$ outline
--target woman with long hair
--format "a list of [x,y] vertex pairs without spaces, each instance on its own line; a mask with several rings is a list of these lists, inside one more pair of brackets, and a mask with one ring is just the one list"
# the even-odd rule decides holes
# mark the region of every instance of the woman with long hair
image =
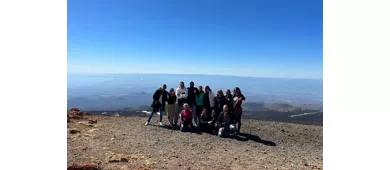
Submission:
[[240,132],[241,124],[241,119],[243,111],[242,110],[242,104],[243,100],[247,100],[246,99],[242,93],[239,87],[235,87],[234,89],[233,102],[233,112],[235,119],[235,120],[237,123],[237,129],[236,133],[238,133]]
[[227,102],[222,90],[218,90],[217,95],[214,99],[214,102],[215,104],[213,118],[211,122],[210,123],[212,127],[214,127],[220,114],[223,110],[224,105],[228,103]]
[[230,112],[231,111],[232,113],[233,109],[233,95],[231,93],[230,89],[227,89],[225,93],[225,97],[227,101],[227,104]]
[[173,126],[174,111],[175,107],[176,99],[175,91],[172,87],[169,92],[168,99],[168,108],[167,106],[168,118],[169,126]]
[[174,117],[174,125],[177,126],[178,121],[179,117],[179,113],[184,109],[183,106],[186,101],[188,93],[187,88],[185,86],[183,81],[181,81],[178,88],[177,88],[175,92],[177,99],[175,107],[176,107]]
[[214,108],[215,102],[214,97],[215,99],[215,94],[214,94],[209,86],[206,86],[205,89],[205,93],[203,101],[203,107],[207,109],[207,114],[210,115],[211,115],[212,112]]

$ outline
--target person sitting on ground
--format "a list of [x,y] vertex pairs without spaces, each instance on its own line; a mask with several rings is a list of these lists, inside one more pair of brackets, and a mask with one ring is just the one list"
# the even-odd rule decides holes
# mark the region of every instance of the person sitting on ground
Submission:
[[201,131],[207,132],[211,132],[212,129],[211,126],[207,123],[212,120],[212,118],[210,114],[208,112],[207,108],[203,108],[202,111],[201,115],[200,116],[200,122],[199,126],[198,126]]
[[162,122],[163,113],[165,112],[165,104],[167,100],[168,94],[169,93],[165,90],[167,87],[164,83],[164,85],[156,90],[153,96],[153,101],[152,106],[153,110],[149,117],[148,118],[145,124],[146,125],[148,125],[151,119],[155,113],[160,112],[160,116],[159,125],[161,126],[163,125]]
[[217,95],[214,99],[215,106],[214,109],[212,122],[211,120],[209,123],[212,127],[216,126],[214,124],[216,123],[218,118],[220,114],[223,110],[224,105],[227,104],[226,98],[223,94],[223,91],[222,90],[218,90]]
[[175,109],[176,98],[175,91],[172,87],[169,92],[168,99],[168,106],[167,110],[168,114],[167,119],[168,117],[169,126],[173,126],[173,121]]
[[220,137],[229,135],[233,130],[234,132],[234,126],[232,124],[232,120],[228,105],[227,104],[223,106],[223,110],[220,114],[218,118],[217,124],[218,128],[218,136],[220,136]]
[[192,110],[190,110],[189,106],[186,102],[183,106],[185,108],[181,111],[180,116],[180,131],[184,132],[187,131],[192,128]]

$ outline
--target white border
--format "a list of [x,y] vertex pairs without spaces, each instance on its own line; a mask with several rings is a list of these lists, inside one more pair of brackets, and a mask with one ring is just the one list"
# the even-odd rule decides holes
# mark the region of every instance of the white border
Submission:
[[389,77],[388,63],[385,58],[390,56],[388,51],[389,43],[389,19],[385,16],[390,16],[386,1],[358,1],[324,0],[324,7],[324,94],[324,169],[388,169],[389,148],[390,140],[389,116],[390,112],[387,107],[389,94]]
[[66,0],[44,0],[24,1],[17,0],[13,1],[0,1],[0,59],[1,84],[0,88],[1,108],[0,129],[1,133],[0,144],[0,151],[1,169],[65,169],[67,165],[67,153],[66,106],[66,79],[67,51],[66,47],[67,35],[66,28],[67,14]]
[[[1,23],[0,32],[0,62],[1,84],[0,88],[1,108],[1,119],[0,128],[1,132],[0,149],[1,169],[62,169],[66,167],[66,125],[65,120],[66,98],[66,1],[39,0],[31,1],[0,1],[0,19]],[[389,56],[389,15],[387,1],[356,1],[324,0],[324,158],[324,169],[388,169],[389,139],[389,116],[390,112],[387,107],[390,89],[388,63],[385,58]]]

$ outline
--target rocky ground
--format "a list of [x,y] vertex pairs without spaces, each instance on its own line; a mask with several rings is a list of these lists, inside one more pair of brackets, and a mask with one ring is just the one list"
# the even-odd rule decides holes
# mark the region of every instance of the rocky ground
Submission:
[[[323,161],[323,142],[322,127],[318,126],[256,120],[243,120],[242,133],[234,138],[222,138],[206,133],[185,133],[162,126],[157,126],[157,115],[153,119],[149,126],[144,125],[146,117],[105,116],[94,116],[76,109],[71,109],[68,113],[67,163],[68,170],[75,169],[104,170],[139,169],[235,169],[322,169]],[[168,123],[165,116],[164,123]]]

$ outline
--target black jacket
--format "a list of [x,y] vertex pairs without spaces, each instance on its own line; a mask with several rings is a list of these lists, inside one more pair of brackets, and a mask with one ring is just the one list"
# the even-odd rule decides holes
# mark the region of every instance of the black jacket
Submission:
[[176,102],[176,97],[177,99],[176,95],[173,95],[173,96],[169,94],[168,95],[168,101],[167,99],[169,105],[170,104],[175,104]]
[[218,119],[218,126],[220,126],[220,127],[224,125],[228,125],[232,124],[232,120],[230,111],[225,117],[225,115],[223,111],[222,111],[219,116]]
[[195,94],[196,95],[198,91],[198,89],[194,87],[188,87],[187,89],[188,93],[186,102],[189,104],[195,104],[196,102]]
[[225,96],[217,96],[214,98],[215,102],[215,108],[217,111],[221,111],[223,110],[223,106],[226,104],[228,104],[226,99]]
[[167,100],[168,92],[164,90],[163,92],[162,88],[160,88],[156,90],[153,96],[153,101],[159,101],[161,94],[162,96],[162,102],[161,104],[165,105],[165,104]]
[[210,108],[209,93],[205,93],[203,100],[203,107]]
[[233,107],[233,95],[229,94],[231,95],[227,95],[225,96],[228,106],[229,106],[229,110],[231,110]]

